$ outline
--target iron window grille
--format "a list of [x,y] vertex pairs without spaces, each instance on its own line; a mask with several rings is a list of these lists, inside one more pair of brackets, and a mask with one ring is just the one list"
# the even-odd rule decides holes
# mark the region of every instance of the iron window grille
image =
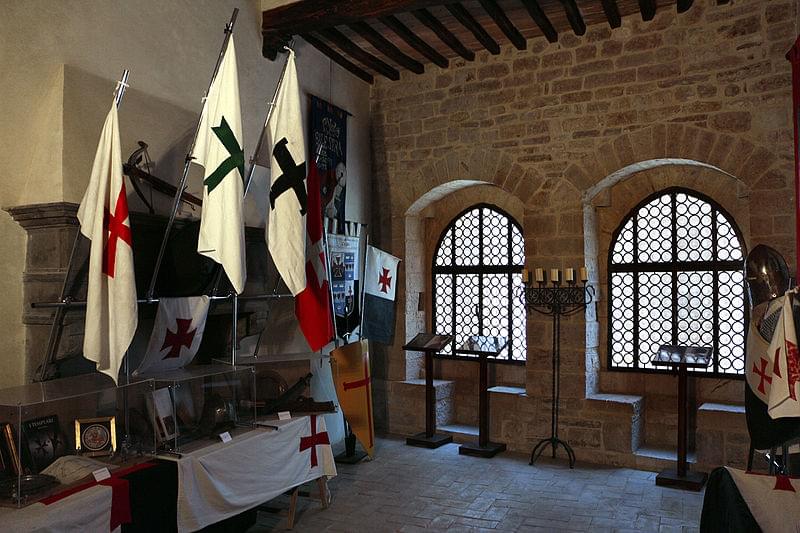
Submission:
[[467,209],[455,217],[443,232],[435,249],[432,268],[433,306],[433,332],[454,335],[454,341],[436,355],[446,358],[474,359],[475,355],[455,354],[455,349],[462,344],[468,335],[487,335],[508,337],[509,343],[505,350],[495,359],[499,362],[524,362],[526,358],[526,312],[522,301],[518,296],[522,282],[521,274],[524,267],[524,241],[519,224],[509,215],[497,207],[489,204],[478,204]]
[[660,344],[673,344],[707,346],[712,348],[712,364],[706,369],[696,369],[694,373],[707,376],[742,377],[744,373],[745,332],[747,327],[746,296],[743,262],[746,255],[742,236],[732,217],[720,206],[708,197],[688,189],[670,188],[649,196],[631,211],[613,234],[608,259],[608,369],[647,372],[664,372],[670,369],[653,367],[649,362]]

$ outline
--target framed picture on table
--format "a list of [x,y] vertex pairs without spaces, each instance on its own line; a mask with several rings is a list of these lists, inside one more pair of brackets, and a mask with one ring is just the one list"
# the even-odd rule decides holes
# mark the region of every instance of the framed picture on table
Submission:
[[76,453],[91,457],[112,455],[116,450],[117,445],[116,428],[116,421],[114,416],[103,417],[80,419],[75,419],[75,431]]

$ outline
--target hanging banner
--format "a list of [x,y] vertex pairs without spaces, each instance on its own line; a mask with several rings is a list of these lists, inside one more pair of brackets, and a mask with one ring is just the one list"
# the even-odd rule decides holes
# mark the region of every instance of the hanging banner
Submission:
[[322,203],[323,217],[337,221],[337,233],[344,233],[346,188],[347,171],[346,167],[347,117],[349,113],[315,96],[310,95],[310,136],[312,145],[309,153],[313,154],[311,165],[316,166],[320,180],[320,188]]
[[359,274],[361,270],[359,262],[359,237],[328,234],[328,243],[330,260],[332,291],[337,335],[346,340],[348,335],[360,324],[360,297]]

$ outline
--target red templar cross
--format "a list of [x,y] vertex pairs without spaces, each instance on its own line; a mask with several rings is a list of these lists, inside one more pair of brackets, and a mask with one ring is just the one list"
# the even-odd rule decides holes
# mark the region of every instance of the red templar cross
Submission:
[[797,401],[797,398],[795,388],[795,384],[800,381],[800,354],[796,345],[786,340],[785,343],[786,347],[787,369],[787,375],[789,394],[792,400]]
[[391,283],[392,277],[389,276],[389,269],[385,268],[382,268],[382,273],[379,278],[378,284],[381,285],[380,291],[384,293],[388,293],[388,289],[391,288]]
[[[352,382],[344,382],[343,387],[344,391],[358,388],[365,387],[366,391],[368,423],[371,418],[371,403],[370,380],[368,362],[364,361],[364,378],[360,380]],[[370,441],[370,449],[373,445],[373,432],[370,424],[370,433],[369,437]]]
[[773,377],[766,374],[766,369],[768,361],[762,357],[760,360],[760,371],[754,362],[753,368],[753,372],[760,376],[760,382],[758,387],[758,391],[763,394],[766,394],[765,385],[764,387],[765,382],[771,384]]
[[115,265],[116,259],[117,241],[122,240],[132,247],[132,239],[130,227],[125,225],[125,221],[129,215],[127,201],[125,184],[123,183],[117,199],[114,215],[106,208],[103,222],[104,230],[108,230],[108,237],[104,249],[102,264],[102,272],[112,278],[115,276]]
[[307,449],[311,448],[311,457],[310,459],[312,468],[318,466],[318,461],[316,451],[316,446],[323,445],[330,445],[328,432],[323,432],[317,433],[317,415],[310,415],[311,431],[311,435],[309,436],[301,437],[299,451],[301,452]]
[[175,358],[179,357],[182,346],[190,348],[197,329],[188,330],[192,323],[192,319],[185,319],[177,318],[177,331],[175,332],[168,329],[161,351],[168,347],[171,348],[168,354],[161,359]]

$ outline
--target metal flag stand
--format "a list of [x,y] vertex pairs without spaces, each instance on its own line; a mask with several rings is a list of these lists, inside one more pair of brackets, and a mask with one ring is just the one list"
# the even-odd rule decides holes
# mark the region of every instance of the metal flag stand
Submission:
[[[63,330],[63,322],[67,311],[73,299],[70,283],[70,279],[81,238],[81,232],[79,227],[74,239],[59,298],[59,302],[64,305],[57,305],[49,335],[47,346],[35,380],[40,382],[46,380],[49,367],[56,355]],[[129,70],[124,68],[121,77],[118,81],[114,93],[114,103],[119,110],[128,84]]]

